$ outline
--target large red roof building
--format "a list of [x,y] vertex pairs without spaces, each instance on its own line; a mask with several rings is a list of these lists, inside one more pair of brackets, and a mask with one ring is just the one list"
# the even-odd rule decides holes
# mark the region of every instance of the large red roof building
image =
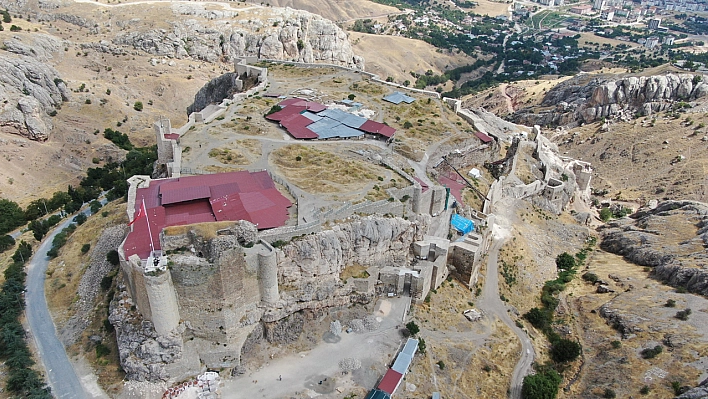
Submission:
[[150,235],[155,246],[154,250],[160,250],[159,234],[165,227],[207,222],[246,220],[256,225],[259,230],[283,226],[288,218],[288,209],[293,203],[279,192],[269,174],[265,171],[256,172],[241,171],[235,172],[165,179],[151,180],[148,187],[136,189],[135,215],[139,215],[143,202],[148,216],[134,222],[124,244],[125,258],[135,254],[142,259],[147,259],[151,252]]

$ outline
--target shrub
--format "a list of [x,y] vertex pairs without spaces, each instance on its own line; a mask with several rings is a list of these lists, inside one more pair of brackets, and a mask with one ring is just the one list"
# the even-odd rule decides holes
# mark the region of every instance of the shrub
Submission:
[[642,358],[647,359],[651,359],[657,356],[661,353],[663,352],[663,347],[660,345],[658,345],[653,348],[646,348],[641,351],[641,354]]
[[668,299],[664,306],[672,308],[676,306],[676,301],[672,299]]
[[647,395],[650,391],[650,387],[646,385],[642,387],[639,392],[643,395]]
[[691,313],[692,312],[690,308],[686,308],[686,309],[677,312],[675,317],[680,320],[684,321],[688,320],[689,316]]
[[99,358],[109,355],[111,352],[110,348],[109,348],[105,345],[99,342],[96,346],[95,350],[96,354],[96,357]]
[[600,219],[604,222],[606,222],[613,216],[612,211],[608,208],[602,208],[600,211],[599,215]]
[[528,312],[524,316],[532,325],[538,329],[542,330],[546,328],[550,325],[551,319],[551,315],[550,313],[538,308],[533,308]]
[[580,344],[574,341],[569,340],[565,339],[560,339],[552,345],[550,353],[551,357],[554,361],[559,363],[571,361],[575,359],[579,356],[581,352],[581,348]]
[[603,394],[603,398],[609,399],[613,399],[616,398],[616,394],[612,389],[608,388],[606,388]]
[[87,216],[85,214],[81,213],[77,215],[73,220],[77,225],[82,225],[87,220]]
[[414,336],[419,332],[419,328],[415,322],[413,320],[405,325],[406,329]]
[[86,99],[85,102],[85,104],[89,105],[93,102],[89,99]]
[[615,340],[614,339],[611,343],[612,348],[614,349],[618,349],[622,346],[621,341]]
[[81,252],[82,254],[86,254],[90,249],[91,245],[87,243],[88,244],[83,244],[81,248]]
[[103,291],[107,291],[112,285],[113,281],[113,277],[109,275],[110,276],[104,276],[101,281],[100,284],[100,286]]
[[681,385],[679,381],[672,381],[671,384],[671,386],[673,390],[675,395],[680,395],[682,392]]
[[413,127],[413,124],[409,121],[405,121],[403,125],[403,126],[405,129],[409,129]]
[[593,284],[597,282],[599,280],[598,276],[595,273],[589,272],[586,273],[582,275],[582,277],[583,280],[590,282]]
[[119,255],[117,251],[115,250],[110,250],[106,255],[106,260],[114,266],[117,266],[119,263]]
[[134,110],[139,111],[139,112],[143,110],[143,103],[140,101],[136,101],[133,106]]
[[441,360],[436,363],[442,371],[443,370],[445,369],[445,363]]
[[571,270],[575,267],[576,263],[575,258],[571,255],[566,252],[564,252],[556,257],[556,265],[559,270]]

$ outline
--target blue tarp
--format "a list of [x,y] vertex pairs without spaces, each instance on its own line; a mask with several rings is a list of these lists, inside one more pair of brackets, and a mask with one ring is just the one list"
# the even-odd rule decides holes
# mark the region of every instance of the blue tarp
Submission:
[[451,225],[457,230],[465,234],[466,234],[474,230],[474,222],[470,220],[460,216],[457,214],[453,214],[451,220]]

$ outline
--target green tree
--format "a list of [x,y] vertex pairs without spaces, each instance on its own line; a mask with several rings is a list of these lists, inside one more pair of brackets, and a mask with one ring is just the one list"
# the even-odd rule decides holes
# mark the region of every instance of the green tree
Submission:
[[409,121],[405,121],[403,125],[403,126],[405,129],[409,129],[413,127],[413,124]]
[[419,332],[419,328],[415,322],[413,321],[411,321],[405,325],[406,329],[414,336]]
[[541,330],[545,329],[549,326],[551,321],[551,317],[550,313],[541,309],[537,308],[533,308],[528,312],[524,316],[533,326]]
[[355,99],[356,95],[352,94],[349,94],[348,97],[348,99],[353,101]]
[[25,224],[26,221],[24,212],[18,204],[12,201],[5,199],[0,199],[0,234],[6,234]]
[[133,108],[137,111],[139,111],[139,112],[143,110],[143,103],[140,101],[136,101],[134,104]]
[[561,376],[554,370],[550,369],[533,375],[529,375],[524,378],[522,389],[522,397],[525,399],[555,399],[557,395],[558,389],[562,380]]
[[559,363],[571,361],[575,359],[580,355],[581,351],[581,346],[577,342],[566,339],[560,339],[553,344],[550,353],[551,357],[554,361]]
[[15,241],[13,237],[9,235],[4,235],[0,236],[0,253],[4,252],[9,249],[13,247],[15,245]]

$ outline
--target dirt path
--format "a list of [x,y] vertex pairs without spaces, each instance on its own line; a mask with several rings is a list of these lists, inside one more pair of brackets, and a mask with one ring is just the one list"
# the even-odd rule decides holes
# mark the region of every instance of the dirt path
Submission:
[[496,316],[517,335],[521,343],[521,350],[520,357],[513,371],[509,390],[511,399],[521,399],[521,390],[524,376],[528,375],[535,357],[535,352],[531,341],[525,332],[515,324],[509,315],[506,304],[499,298],[498,263],[499,252],[504,243],[511,235],[509,227],[510,220],[504,216],[510,212],[514,212],[514,208],[502,199],[494,205],[493,211],[499,212],[495,219],[495,223],[492,227],[492,243],[490,247],[484,286],[482,292],[482,296],[478,306],[485,314]]

